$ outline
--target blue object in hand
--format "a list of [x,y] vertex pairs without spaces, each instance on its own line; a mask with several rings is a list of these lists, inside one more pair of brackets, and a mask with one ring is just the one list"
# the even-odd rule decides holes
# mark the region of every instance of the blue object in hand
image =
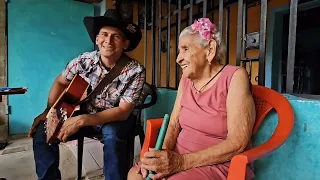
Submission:
[[[161,126],[159,134],[157,140],[155,147],[155,150],[161,150],[162,148],[162,147],[164,140],[166,132],[168,127],[169,121],[170,119],[168,114],[165,114],[164,119],[162,123],[162,126]],[[154,174],[154,172],[150,171],[149,170],[149,174]],[[145,178],[148,180],[153,180],[149,177]]]

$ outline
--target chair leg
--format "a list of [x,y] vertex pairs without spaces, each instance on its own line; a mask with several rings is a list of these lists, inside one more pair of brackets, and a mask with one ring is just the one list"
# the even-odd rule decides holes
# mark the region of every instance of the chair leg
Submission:
[[78,171],[78,180],[81,180],[82,178],[82,167],[83,153],[84,137],[79,137],[78,140],[78,163],[77,167],[78,165],[77,169],[78,167],[77,173]]
[[140,125],[138,131],[140,141],[141,149],[143,147],[145,136],[143,129],[142,125],[141,127]]

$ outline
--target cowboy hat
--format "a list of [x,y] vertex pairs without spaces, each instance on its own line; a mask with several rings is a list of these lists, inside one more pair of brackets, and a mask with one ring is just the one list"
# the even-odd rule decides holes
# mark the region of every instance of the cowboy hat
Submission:
[[101,28],[105,26],[109,26],[117,28],[121,31],[123,32],[126,37],[130,42],[128,48],[124,50],[125,52],[134,50],[138,45],[139,44],[142,37],[142,34],[140,28],[135,24],[131,22],[125,22],[121,17],[118,12],[114,9],[109,9],[105,12],[104,16],[100,16],[92,17],[93,16],[84,17],[84,24],[91,39],[94,44],[96,40],[96,36],[99,32]]

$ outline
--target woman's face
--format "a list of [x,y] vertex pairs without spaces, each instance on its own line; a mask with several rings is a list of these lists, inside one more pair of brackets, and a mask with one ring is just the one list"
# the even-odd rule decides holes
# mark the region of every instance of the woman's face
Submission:
[[199,36],[197,35],[192,35],[186,34],[181,37],[179,41],[179,53],[177,58],[176,61],[180,66],[182,69],[183,75],[188,78],[193,79],[200,77],[205,67],[207,67],[209,62],[208,59],[208,48],[201,45],[200,44]]

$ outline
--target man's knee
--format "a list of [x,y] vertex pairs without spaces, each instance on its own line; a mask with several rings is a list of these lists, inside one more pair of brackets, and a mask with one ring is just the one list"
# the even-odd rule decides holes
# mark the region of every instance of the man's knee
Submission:
[[102,128],[103,140],[106,141],[112,140],[115,141],[122,141],[127,140],[130,128],[132,128],[130,123],[125,121],[119,121],[121,122],[117,122],[103,125]]

